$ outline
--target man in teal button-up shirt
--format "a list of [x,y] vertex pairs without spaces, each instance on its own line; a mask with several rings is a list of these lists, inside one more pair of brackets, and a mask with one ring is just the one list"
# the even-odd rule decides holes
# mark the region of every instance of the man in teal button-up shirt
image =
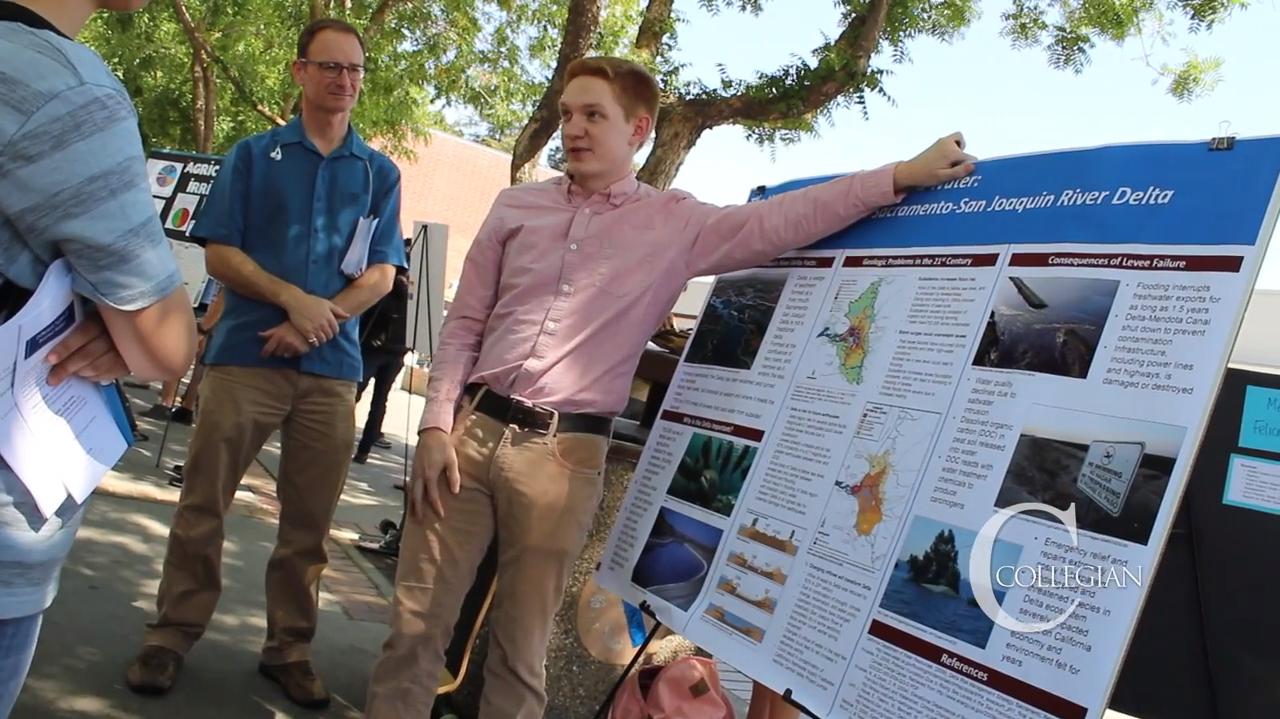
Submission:
[[[307,708],[323,708],[330,696],[311,668],[309,647],[316,630],[319,578],[327,563],[326,542],[331,519],[345,482],[354,435],[354,398],[362,373],[358,317],[391,289],[397,267],[407,266],[400,220],[400,173],[390,159],[366,146],[349,121],[363,81],[364,47],[357,30],[338,20],[322,20],[307,26],[300,37],[292,74],[303,90],[302,115],[287,124],[241,141],[228,153],[192,234],[205,241],[208,272],[224,285],[225,303],[218,330],[207,347],[196,429],[183,470],[183,492],[172,523],[157,603],[159,616],[146,630],[142,649],[125,676],[135,692],[159,694],[169,691],[188,651],[203,634],[219,598],[223,519],[243,475],[269,436],[280,429],[282,448],[277,492],[281,507],[277,545],[266,570],[267,632],[259,672],[279,683],[290,700]],[[376,220],[363,270],[343,263],[364,219]]]

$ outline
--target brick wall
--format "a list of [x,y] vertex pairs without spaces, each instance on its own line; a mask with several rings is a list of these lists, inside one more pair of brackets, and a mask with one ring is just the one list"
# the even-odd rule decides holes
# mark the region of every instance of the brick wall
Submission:
[[[497,193],[510,184],[510,155],[446,133],[433,131],[430,140],[417,148],[415,161],[395,158],[402,172],[402,227],[406,235],[412,232],[415,221],[437,222],[448,226],[448,255],[446,267],[446,298],[450,300],[468,250]],[[539,168],[540,180],[558,176],[559,172],[543,166]]]

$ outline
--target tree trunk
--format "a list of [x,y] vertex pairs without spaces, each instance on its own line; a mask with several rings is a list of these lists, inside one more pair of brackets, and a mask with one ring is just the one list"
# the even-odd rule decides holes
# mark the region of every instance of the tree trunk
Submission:
[[198,28],[189,11],[184,0],[171,0],[174,12],[190,44],[207,58],[213,66],[217,67],[231,84],[233,88],[249,105],[256,112],[276,125],[285,125],[287,121],[277,115],[256,99],[254,93],[247,84],[209,45]]
[[201,61],[204,76],[206,100],[204,118],[204,134],[198,138],[197,152],[213,153],[216,139],[216,124],[218,101],[218,86],[217,73],[207,59],[202,57]]
[[[217,95],[216,72],[209,62],[206,54],[196,45],[192,45],[191,71],[192,75],[192,110],[194,151],[201,153],[211,153],[214,146]],[[196,30],[204,33],[205,25],[203,19]]]
[[538,172],[539,163],[535,160],[524,164],[518,168],[512,179],[512,184],[523,184],[535,182],[539,181]]
[[[585,55],[594,42],[601,22],[604,0],[569,0],[566,20],[556,66],[541,100],[513,145],[510,177],[512,184],[520,184],[532,174],[536,176],[537,159],[555,132],[559,117],[558,104],[563,91],[565,70],[572,61]],[[531,174],[528,168],[531,164],[534,168]]]
[[197,152],[202,139],[207,133],[205,125],[207,104],[205,74],[198,47],[192,46],[190,67],[192,78],[192,138]]
[[638,174],[638,179],[660,190],[668,189],[678,173],[684,161],[707,128],[703,125],[695,108],[689,105],[680,104],[662,108],[654,136],[654,146]]

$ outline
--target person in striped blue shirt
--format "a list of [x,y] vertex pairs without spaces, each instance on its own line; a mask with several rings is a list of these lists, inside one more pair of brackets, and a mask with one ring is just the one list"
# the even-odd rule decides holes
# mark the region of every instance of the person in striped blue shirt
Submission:
[[[96,53],[73,40],[95,10],[135,11],[149,0],[0,0],[0,209],[0,283],[9,302],[2,318],[6,320],[40,282],[50,262],[64,256],[73,268],[73,290],[86,299],[86,320],[50,353],[52,382],[74,375],[102,382],[130,375],[145,382],[181,378],[193,360],[197,342],[194,319],[177,264],[152,201],[136,111],[123,86]],[[29,671],[43,615],[57,595],[61,571],[87,506],[70,498],[49,518],[42,515],[23,482],[0,460],[0,717],[8,716]]]

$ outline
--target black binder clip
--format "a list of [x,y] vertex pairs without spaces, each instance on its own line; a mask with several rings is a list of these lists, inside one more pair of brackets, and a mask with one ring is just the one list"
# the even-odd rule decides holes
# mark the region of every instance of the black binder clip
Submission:
[[1229,151],[1234,149],[1236,137],[1234,133],[1229,133],[1231,122],[1223,120],[1219,126],[1219,135],[1211,138],[1209,142],[1209,151]]

